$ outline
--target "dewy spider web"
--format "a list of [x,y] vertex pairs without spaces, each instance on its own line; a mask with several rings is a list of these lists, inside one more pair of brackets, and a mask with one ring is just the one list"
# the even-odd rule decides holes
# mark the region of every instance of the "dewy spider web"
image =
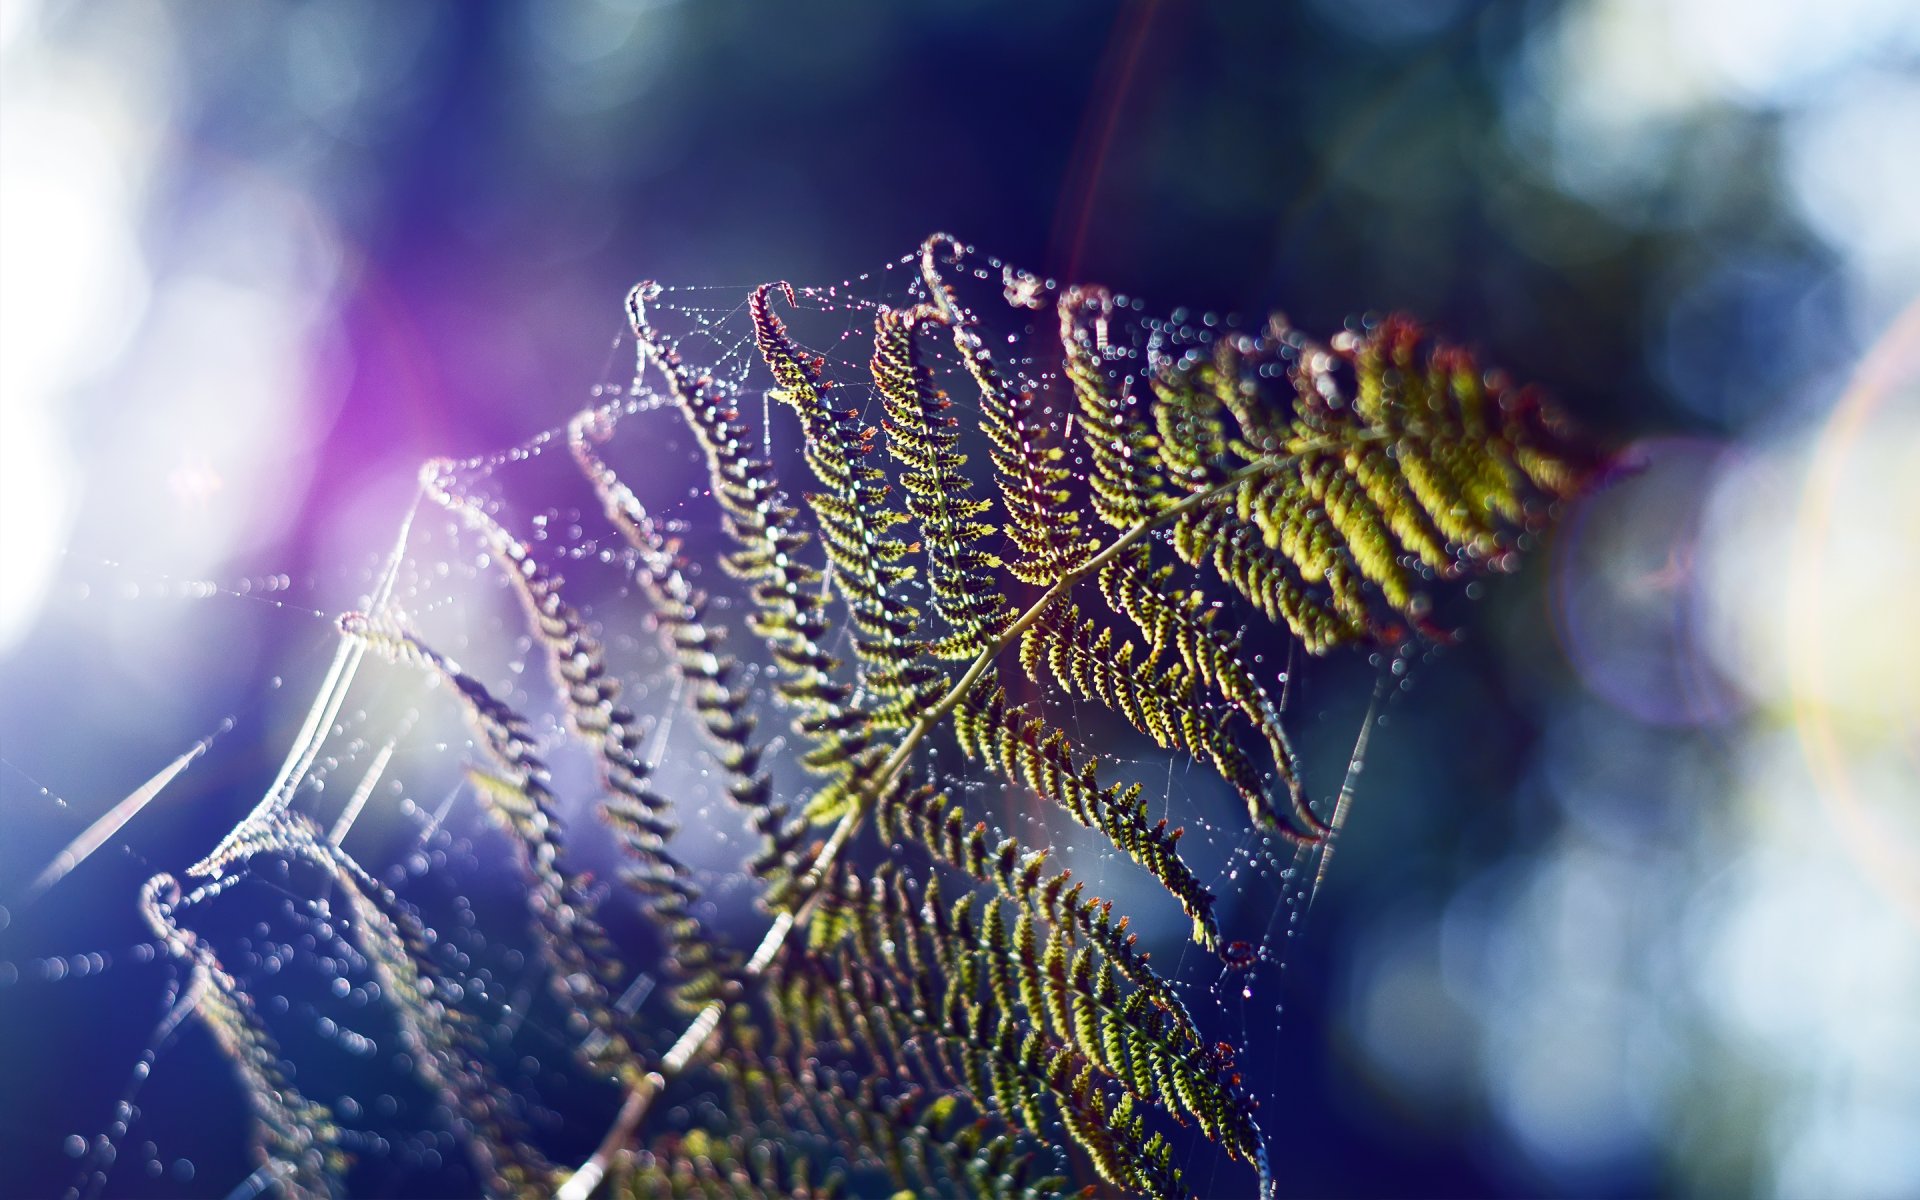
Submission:
[[[203,1017],[243,1076],[270,1160],[234,1189],[240,1195],[344,1169],[351,1191],[510,1189],[558,1177],[593,1150],[621,1100],[607,1077],[686,1043],[687,1015],[670,1003],[668,937],[625,890],[608,886],[625,862],[593,815],[596,802],[626,787],[644,853],[662,853],[689,869],[688,914],[736,955],[768,946],[757,881],[742,868],[758,847],[703,742],[684,678],[667,669],[644,579],[649,571],[704,590],[740,661],[730,684],[770,735],[762,760],[776,796],[809,789],[770,701],[766,659],[736,618],[751,602],[736,583],[700,566],[718,540],[699,448],[643,372],[630,386],[597,390],[591,415],[482,460],[430,464],[372,591],[349,617],[304,724],[262,801],[179,883],[157,876],[143,902],[171,974],[163,1017],[104,1136],[85,1141],[72,1195],[99,1193],[118,1144],[135,1136],[138,1084],[189,1015]],[[1243,1051],[1279,1022],[1252,1000],[1279,964],[1329,857],[1246,825],[1233,792],[1182,754],[1170,757],[1098,705],[1056,689],[1028,697],[1093,754],[1104,780],[1143,785],[1154,813],[1188,829],[1181,849],[1204,885],[1222,898],[1216,962],[1194,965],[1179,908],[1110,845],[1025,790],[971,771],[947,742],[932,739],[914,755],[914,768],[990,824],[1052,854],[1094,893],[1124,901],[1135,934],[1179,958],[1170,980],[1215,1039]],[[758,425],[759,451],[789,480],[803,478],[802,439],[792,415],[770,402],[744,288],[661,288],[647,297],[651,320]],[[787,327],[841,396],[865,397],[864,422],[883,423],[867,374],[875,313],[929,301],[915,254],[853,281],[788,290]],[[1376,709],[1313,709],[1299,697],[1304,662],[1281,640],[1249,646],[1249,666],[1287,709],[1311,795],[1337,824],[1346,812]],[[1059,288],[990,258],[963,257],[949,278],[1007,299],[987,331],[1002,369],[1034,389],[1057,384],[1059,344],[1049,319]],[[607,520],[607,482],[584,478],[568,450],[586,432],[618,486],[634,491],[662,545],[689,547],[680,567],[648,563]],[[1112,337],[1201,345],[1232,324],[1212,316],[1150,321],[1137,300],[1113,297]],[[205,750],[203,742],[77,839],[34,885],[44,893]],[[583,674],[547,678],[540,639],[561,605],[578,614]],[[965,415],[974,415],[966,365],[951,347],[927,338],[931,371]],[[707,1125],[712,1102],[690,1099],[649,1117],[649,1135]],[[1407,659],[1375,657],[1376,698],[1405,686]],[[1177,1164],[1205,1192],[1211,1158],[1189,1137]],[[645,810],[660,796],[677,830],[660,844]],[[1327,682],[1325,667],[1311,685],[1336,698],[1359,692]],[[1067,463],[1081,488],[1093,467],[1075,456]],[[898,585],[925,606],[924,579]],[[830,652],[850,655],[844,622]]]

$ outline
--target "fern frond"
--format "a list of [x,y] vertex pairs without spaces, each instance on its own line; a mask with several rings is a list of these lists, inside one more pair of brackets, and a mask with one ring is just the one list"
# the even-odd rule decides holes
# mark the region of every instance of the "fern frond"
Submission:
[[[1215,628],[1216,611],[1201,592],[1175,593],[1169,568],[1149,569],[1150,555],[1144,547],[1115,558],[1100,570],[1099,588],[1110,607],[1130,620],[1142,634],[1150,651],[1145,664],[1150,670],[1168,655],[1178,659],[1190,677],[1206,685],[1263,737],[1275,775],[1288,794],[1288,816],[1282,817],[1259,779],[1225,741],[1220,760],[1222,777],[1242,796],[1257,827],[1275,829],[1298,841],[1312,842],[1326,830],[1307,803],[1276,705],[1245,663],[1238,640]],[[1223,731],[1207,737],[1229,737]]]
[[[1510,565],[1511,536],[1544,520],[1549,503],[1575,493],[1591,474],[1591,462],[1566,437],[1560,419],[1538,396],[1479,370],[1470,354],[1455,346],[1429,343],[1416,323],[1391,316],[1360,334],[1344,334],[1325,348],[1276,321],[1263,335],[1222,338],[1211,355],[1164,356],[1154,367],[1157,430],[1174,478],[1188,489],[1279,451],[1285,460],[1234,490],[1232,505],[1183,518],[1174,540],[1189,563],[1211,562],[1219,577],[1265,613],[1284,622],[1316,654],[1349,641],[1399,642],[1414,633],[1437,638],[1415,571],[1442,581]],[[1278,404],[1263,379],[1284,375],[1293,395]]]
[[[549,671],[567,731],[594,752],[603,817],[631,861],[626,873],[661,932],[686,1026],[656,1055],[607,992],[618,965],[564,854],[555,787],[522,713],[405,628],[390,601],[406,538],[370,608],[341,619],[349,637],[268,799],[191,871],[213,877],[250,855],[297,856],[324,871],[374,981],[395,1002],[398,1045],[468,1151],[481,1191],[587,1200],[606,1181],[622,1196],[828,1196],[885,1174],[911,1192],[1025,1197],[1057,1193],[1092,1168],[1096,1193],[1188,1194],[1170,1138],[1187,1129],[1256,1173],[1263,1198],[1277,1185],[1230,1047],[1212,1040],[1118,910],[1043,849],[991,826],[965,797],[992,785],[1058,806],[1105,865],[1123,856],[1178,903],[1203,949],[1223,942],[1214,896],[1181,852],[1183,808],[1156,820],[1139,786],[1106,782],[1072,704],[1097,705],[1238,793],[1249,817],[1236,854],[1283,836],[1326,862],[1351,792],[1319,816],[1258,653],[1279,638],[1310,653],[1447,638],[1434,601],[1467,578],[1508,568],[1593,465],[1546,402],[1400,317],[1364,322],[1322,345],[1275,319],[1257,332],[1148,322],[1105,291],[1002,271],[1009,304],[1045,313],[1009,353],[941,272],[971,252],[942,234],[926,240],[906,303],[874,307],[867,381],[855,382],[807,346],[801,293],[782,283],[754,288],[718,363],[691,365],[650,313],[662,291],[643,283],[627,299],[638,356],[634,390],[571,421],[568,448],[614,529],[672,671],[760,848],[745,865],[768,924],[752,954],[737,954],[694,918],[691,875],[668,848],[676,812],[651,788],[645,726],[626,704],[601,639],[553,569],[443,460],[422,470],[423,492],[474,532],[514,593]],[[337,846],[394,749],[382,750],[330,842],[290,806],[366,648],[425,670],[450,693],[474,733],[473,790],[524,874],[535,940],[578,1058],[625,1093],[593,1155],[563,1179],[541,1153],[520,1099],[502,1096],[488,1039],[417,913]],[[144,897],[150,923],[190,971],[196,1004],[248,1085],[264,1179],[301,1198],[336,1191],[348,1141],[325,1106],[300,1095],[243,987],[175,917],[179,889],[162,875]],[[738,585],[709,600],[701,569],[601,455],[619,420],[667,407],[693,438],[728,543],[717,561]],[[740,402],[758,389],[799,432],[806,483],[788,493]],[[743,597],[750,659],[720,615]],[[649,1113],[672,1090],[671,1133],[646,1130]],[[791,732],[764,739],[763,703]]]
[[[482,1191],[488,1197],[518,1195],[551,1186],[555,1170],[532,1144],[525,1122],[509,1106],[509,1094],[500,1084],[488,1061],[488,1051],[472,1020],[457,1007],[464,988],[434,965],[429,935],[413,910],[330,840],[322,838],[308,816],[288,812],[275,825],[270,836],[253,837],[237,851],[236,859],[266,853],[304,861],[324,871],[344,903],[345,914],[376,983],[392,1001],[398,1031],[416,1076],[441,1100],[472,1163]],[[148,903],[148,919],[173,927],[169,902],[155,897]],[[235,1012],[214,1012],[214,1018],[224,1029],[231,1025]],[[163,875],[149,884],[160,891],[174,890]],[[249,1045],[266,1035],[262,1032],[241,1039]],[[230,1008],[245,997],[223,1001]]]
[[[707,622],[708,596],[690,582],[677,548],[664,538],[638,499],[601,458],[594,446],[611,435],[611,413],[591,409],[576,416],[568,428],[573,456],[599,496],[608,517],[636,553],[635,579],[649,602],[675,671],[686,685],[695,712],[728,779],[728,794],[747,812],[752,829],[764,839],[764,848],[751,865],[774,888],[788,884],[787,871],[797,862],[809,822],[793,816],[791,806],[773,796],[770,778],[762,766],[755,719],[748,711],[749,690],[735,683],[737,661],[724,650],[724,629]],[[686,984],[675,994],[680,1002],[705,1001],[711,976],[697,968],[711,955],[688,943]]]
[[[1049,677],[1068,693],[1097,701],[1118,713],[1163,748],[1182,751],[1212,764],[1222,779],[1246,796],[1263,797],[1263,784],[1251,760],[1242,752],[1224,721],[1225,711],[1210,711],[1203,688],[1209,680],[1194,673],[1184,662],[1161,666],[1158,651],[1150,651],[1148,661],[1136,664],[1136,643],[1124,639],[1116,645],[1112,628],[1082,617],[1077,606],[1071,605],[1031,627],[1022,638],[1021,663],[1029,678],[1041,683]],[[1203,665],[1218,666],[1202,657]]]
[[[822,646],[831,624],[818,572],[797,557],[812,540],[778,485],[771,464],[747,450],[747,427],[710,375],[694,375],[646,318],[646,305],[658,292],[644,283],[628,294],[628,313],[642,358],[664,376],[667,393],[702,447],[725,526],[737,549],[722,561],[728,570],[751,583],[755,609],[747,624],[767,644],[773,664],[782,676],[773,689],[797,713],[793,727],[812,747],[799,758],[803,766],[827,779],[796,819],[768,808],[757,815],[756,826],[769,840],[754,867],[770,880],[772,904],[791,887],[799,871],[797,850],[807,823],[837,820],[855,804],[858,777],[871,773],[887,755],[878,729],[865,719],[852,686],[834,677],[840,663]],[[768,327],[769,343],[778,356],[780,344]]]
[[749,450],[749,432],[737,409],[710,375],[695,375],[648,321],[645,305],[658,291],[645,283],[628,294],[628,314],[643,358],[663,376],[667,393],[701,446],[723,522],[737,549],[723,560],[729,571],[752,584],[756,608],[749,627],[766,642],[776,664],[789,675],[777,687],[781,695],[804,711],[829,710],[845,702],[851,690],[832,678],[837,664],[820,643],[831,625],[818,594],[819,573],[799,560],[798,553],[812,541],[778,484],[772,465]]
[[1259,530],[1228,509],[1214,508],[1182,517],[1173,527],[1172,544],[1179,558],[1193,568],[1211,566],[1219,578],[1246,599],[1270,622],[1288,626],[1309,653],[1320,654],[1340,643],[1351,633],[1345,621],[1325,608],[1289,558],[1266,545]]
[[[562,582],[472,497],[460,490],[450,464],[435,460],[422,468],[421,479],[427,495],[478,532],[522,604],[546,657],[570,726],[597,749],[599,779],[609,795],[598,808],[603,821],[613,829],[631,861],[623,875],[632,888],[649,899],[648,914],[675,950],[672,961],[689,997],[711,989],[717,962],[712,943],[703,937],[689,908],[698,895],[685,870],[664,847],[674,828],[666,801],[645,785],[650,769],[644,758],[644,731],[636,715],[620,703],[621,683],[606,670],[604,649],[578,612],[562,595]],[[720,719],[731,696],[716,697],[702,691]]]
[[[561,824],[549,772],[523,717],[456,664],[406,632],[352,612],[341,618],[341,630],[395,660],[423,667],[450,686],[494,768],[469,770],[468,777],[485,813],[508,836],[530,888],[529,905],[540,934],[539,949],[551,968],[549,987],[568,1012],[575,1033],[607,1049],[609,1064],[623,1073],[635,1070],[636,1053],[630,1035],[611,1007],[605,981],[614,973],[609,963],[595,961],[588,949],[605,941],[595,921],[576,904],[577,884],[561,867]],[[642,893],[667,898],[676,912],[691,896],[684,869],[659,844],[666,830],[646,810],[612,801],[605,807],[612,824],[638,862],[628,872]]]
[[989,442],[994,472],[1006,518],[1006,534],[1018,552],[1006,569],[1019,582],[1043,586],[1076,568],[1094,553],[1095,547],[1079,530],[1080,513],[1069,504],[1069,471],[1060,464],[1065,455],[1050,425],[1036,418],[1033,393],[1014,389],[998,370],[979,333],[976,315],[964,310],[939,273],[935,257],[942,246],[959,247],[952,237],[938,233],[923,243],[920,256],[922,282],[952,334],[957,351],[980,392],[981,428]]
[[1116,530],[1126,530],[1148,519],[1160,503],[1164,482],[1160,474],[1159,442],[1146,418],[1145,402],[1132,391],[1132,374],[1122,374],[1117,386],[1108,365],[1108,327],[1113,315],[1112,297],[1102,288],[1070,288],[1059,301],[1060,336],[1065,356],[1065,370],[1079,403],[1080,430],[1093,467],[1089,481],[1092,512],[1102,521]]
[[1021,706],[1009,706],[1003,689],[996,685],[977,689],[963,699],[954,716],[954,730],[962,750],[1008,780],[1022,782],[1040,796],[1061,805],[1078,823],[1104,833],[1119,850],[1143,867],[1172,894],[1193,922],[1195,941],[1210,947],[1216,939],[1211,893],[1199,882],[1175,849],[1183,830],[1168,830],[1165,819],[1152,823],[1139,785],[1100,787],[1092,764],[1076,761],[1065,735]]
[[259,1165],[290,1200],[328,1200],[341,1194],[341,1177],[350,1163],[340,1144],[340,1131],[328,1107],[303,1095],[283,1070],[279,1045],[257,1016],[251,996],[222,965],[211,946],[173,919],[182,895],[173,876],[162,874],[147,880],[139,902],[143,915],[170,955],[192,963],[187,993],[196,1014],[239,1073],[252,1111],[252,1152]]
[[901,466],[900,480],[909,512],[920,528],[929,566],[928,584],[934,610],[951,631],[930,648],[936,658],[965,660],[975,657],[990,641],[994,626],[1005,618],[1008,609],[991,573],[993,560],[976,545],[994,532],[993,524],[983,520],[992,502],[971,496],[965,455],[958,450],[958,421],[947,413],[953,403],[934,387],[918,346],[917,329],[922,322],[940,319],[937,309],[921,306],[908,309],[883,308],[876,319],[872,373],[886,410],[887,450]]
[[688,899],[693,895],[677,863],[664,852],[664,842],[674,829],[664,800],[644,786],[649,769],[643,756],[644,732],[635,714],[619,704],[621,685],[606,669],[604,649],[574,607],[561,595],[561,581],[472,498],[457,490],[450,464],[435,461],[421,470],[426,494],[479,533],[526,610],[539,643],[543,647],[569,724],[596,747],[601,782],[610,794],[602,812],[623,831],[623,841],[636,860],[638,885],[651,893]]
[[601,500],[606,515],[637,555],[635,579],[646,595],[676,672],[687,684],[695,711],[714,746],[721,766],[730,774],[730,789],[736,800],[751,810],[768,803],[770,785],[760,766],[760,750],[754,739],[755,722],[747,712],[748,692],[734,683],[737,661],[723,649],[725,631],[706,620],[707,595],[690,582],[676,547],[663,536],[635,494],[600,457],[594,446],[611,435],[611,415],[602,409],[579,413],[569,425],[569,445],[576,461]]
[[[774,285],[764,285],[751,293],[749,308],[757,349],[778,385],[769,394],[794,410],[801,420],[807,464],[826,491],[805,497],[817,518],[821,541],[835,570],[834,584],[846,597],[854,622],[865,638],[855,638],[864,660],[884,652],[916,656],[922,648],[911,640],[918,612],[899,597],[900,583],[912,575],[912,568],[898,563],[908,550],[905,543],[887,532],[908,518],[890,505],[885,472],[868,462],[878,431],[864,424],[856,407],[834,408],[827,402],[832,386],[821,378],[822,360],[799,351],[768,301]],[[791,287],[780,286],[790,305],[795,302]]]
[[[1333,831],[1313,810],[1276,703],[1251,665],[1237,611],[1254,611],[1316,655],[1347,644],[1439,639],[1428,589],[1508,564],[1520,538],[1584,481],[1585,466],[1544,404],[1395,317],[1321,346],[1276,321],[1258,334],[1141,326],[1099,288],[1066,288],[1055,307],[1066,405],[1039,402],[1051,376],[1004,372],[938,266],[954,240],[936,235],[920,249],[926,303],[878,310],[870,366],[885,438],[836,398],[822,358],[802,349],[771,306],[785,285],[757,288],[747,300],[754,344],[778,400],[797,415],[813,480],[804,523],[750,445],[727,387],[688,370],[645,318],[646,286],[629,303],[641,351],[699,441],[734,549],[724,562],[751,586],[754,632],[766,641],[802,743],[798,761],[820,778],[791,820],[762,822],[773,924],[727,994],[715,993],[653,1074],[633,1086],[613,1131],[561,1193],[577,1200],[602,1176],[667,1081],[727,1040],[738,1050],[719,1070],[739,1109],[838,1144],[857,1143],[909,1187],[1030,1178],[1001,1168],[1033,1146],[1062,1141],[1083,1151],[1109,1186],[1159,1196],[1185,1192],[1159,1120],[1192,1126],[1272,1184],[1264,1147],[1230,1059],[1210,1044],[1112,909],[1016,840],[991,833],[944,790],[911,784],[917,754],[949,735],[969,761],[1057,805],[1155,878],[1182,905],[1202,946],[1218,945],[1212,897],[1178,853],[1179,831],[1149,817],[1139,789],[1102,784],[1085,749],[1042,706],[1012,701],[1008,668],[1109,708],[1163,748],[1192,756],[1240,794],[1255,828],[1321,846]],[[975,392],[999,506],[975,493],[961,428],[920,341],[929,324],[944,327]],[[654,581],[655,606],[683,611],[657,537],[631,517],[609,472],[575,451]],[[892,863],[867,876],[844,858],[870,821],[896,854],[911,846],[931,860],[925,875]],[[824,649],[843,603],[850,664]],[[1009,300],[1031,307],[1039,281],[1009,279]],[[869,1082],[849,1089],[829,1073],[836,1062]],[[952,904],[940,892],[958,874],[970,887]],[[816,538],[828,575],[801,560]]]
[[[989,855],[984,846],[984,830],[977,826],[963,838],[967,847],[961,856],[978,880],[994,883],[1018,914],[1009,936],[996,903],[986,906],[980,941],[988,960],[968,975],[985,977],[1003,1008],[1017,995],[1036,1028],[1046,1026],[1144,1103],[1163,1103],[1198,1120],[1206,1134],[1249,1162],[1259,1150],[1258,1135],[1230,1088],[1211,1077],[1205,1064],[1202,1040],[1186,1009],[1136,950],[1124,917],[1113,923],[1111,903],[1083,898],[1069,871],[1045,876],[1045,854],[1021,854],[1012,839],[1004,839]],[[929,882],[923,917],[942,911],[936,880]],[[923,812],[944,804],[944,798],[923,793],[915,806]],[[972,906],[952,908],[957,924]]]
[[[1259,1154],[1259,1139],[1242,1098],[1215,1076],[1214,1062],[1140,993],[1125,998],[1117,974],[1092,943],[1078,943],[1071,924],[1049,924],[1031,908],[1018,906],[1009,925],[998,902],[989,902],[976,923],[970,902],[948,907],[933,882],[918,896],[899,873],[885,869],[865,886],[843,889],[832,907],[855,927],[846,941],[785,963],[788,1024],[830,1030],[836,1041],[875,1055],[891,1071],[920,1085],[952,1088],[1014,1129],[1041,1136],[1056,1117],[1094,1140],[1087,1148],[1110,1183],[1154,1195],[1184,1195],[1161,1137],[1144,1135],[1135,1110],[1163,1106],[1174,1118],[1191,1121],[1232,1155],[1250,1161]],[[823,976],[849,981],[843,990],[823,989],[812,981]],[[931,1041],[934,1052],[915,1049]]]
[[906,834],[938,863],[960,871],[1049,922],[1070,927],[1078,937],[1099,948],[1106,961],[1186,1036],[1198,1043],[1197,1027],[1172,988],[1152,969],[1127,930],[1128,918],[1113,919],[1111,903],[1084,896],[1083,884],[1072,880],[1071,871],[1046,873],[1047,853],[1024,850],[1016,838],[991,839],[984,822],[969,822],[961,805],[929,785],[901,792],[878,810],[875,819],[883,837]]

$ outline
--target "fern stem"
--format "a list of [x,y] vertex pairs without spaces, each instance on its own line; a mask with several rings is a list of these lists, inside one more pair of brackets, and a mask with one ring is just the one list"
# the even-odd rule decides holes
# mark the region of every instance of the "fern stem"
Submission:
[[[813,911],[830,868],[866,814],[886,798],[920,742],[956,708],[1001,655],[1061,597],[1159,527],[1220,498],[1245,483],[1307,454],[1337,448],[1333,438],[1295,444],[1289,453],[1265,457],[1236,470],[1219,483],[1144,518],[1083,563],[1067,571],[980,652],[963,675],[934,706],[919,717],[873,779],[858,787],[854,800],[817,855],[799,891],[807,898],[797,907],[779,912],[743,972],[748,979],[763,975],[794,930],[803,926]],[[614,1123],[590,1159],[574,1172],[556,1192],[556,1200],[588,1200],[615,1158],[626,1146],[669,1076],[675,1076],[706,1054],[717,1037],[726,1001],[718,998],[709,1002],[670,1048],[658,1069],[634,1082]]]

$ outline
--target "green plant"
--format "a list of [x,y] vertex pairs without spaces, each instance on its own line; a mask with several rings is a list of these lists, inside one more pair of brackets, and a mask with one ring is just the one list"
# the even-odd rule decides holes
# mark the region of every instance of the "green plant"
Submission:
[[[690,362],[652,322],[650,286],[631,295],[630,320],[649,382],[696,440],[730,548],[719,562],[746,592],[754,679],[730,650],[690,562],[601,455],[623,411],[619,401],[580,414],[567,445],[630,551],[635,577],[721,774],[763,844],[750,865],[772,923],[752,953],[733,952],[697,918],[694,879],[669,848],[677,806],[650,790],[641,723],[624,706],[600,639],[545,563],[441,462],[423,471],[425,493],[475,531],[521,601],[574,733],[596,753],[605,816],[664,945],[685,1030],[662,1049],[612,999],[613,953],[565,862],[551,777],[523,716],[421,637],[382,592],[368,612],[347,615],[337,678],[371,648],[443,680],[476,733],[475,794],[516,848],[553,994],[593,1071],[620,1082],[625,1099],[596,1153],[571,1173],[545,1160],[490,1067],[487,1042],[413,910],[275,792],[195,873],[267,853],[318,865],[337,896],[420,1078],[458,1119],[477,1179],[488,1192],[588,1196],[610,1175],[632,1195],[831,1191],[840,1166],[885,1170],[903,1187],[1028,1195],[1065,1189],[1074,1168],[1128,1193],[1185,1194],[1168,1134],[1189,1126],[1270,1184],[1271,1171],[1244,1082],[1128,932],[1128,917],[1051,862],[1048,849],[988,827],[957,792],[967,776],[995,776],[1059,808],[1157,881],[1190,919],[1192,941],[1224,955],[1211,892],[1181,854],[1182,830],[1152,816],[1139,788],[1104,782],[1084,741],[1018,688],[1050,688],[1108,709],[1164,749],[1209,767],[1245,804],[1247,825],[1324,855],[1344,812],[1317,813],[1275,701],[1245,648],[1268,625],[1311,652],[1439,638],[1427,590],[1513,561],[1517,539],[1584,481],[1585,463],[1544,404],[1398,317],[1356,327],[1322,346],[1275,320],[1256,333],[1141,326],[1103,290],[1070,287],[1057,296],[1058,341],[1017,371],[1003,366],[941,272],[962,248],[938,236],[921,249],[919,301],[874,315],[868,392],[835,382],[779,316],[793,290],[763,285],[748,299],[754,352],[801,431],[810,489],[796,502],[749,431],[737,389]],[[263,1153],[289,1194],[325,1194],[343,1166],[340,1127],[291,1081],[246,992],[179,920],[180,888],[164,877],[148,888],[149,918],[191,970],[201,1009],[247,1077]],[[725,1094],[724,1120],[650,1138],[647,1118],[661,1092],[697,1071]],[[809,782],[803,792],[775,785],[758,712],[779,709]],[[928,364],[941,344],[969,381],[976,433]],[[1008,300],[1036,308],[1050,285],[1008,272]],[[962,773],[928,768],[934,747],[965,757]]]

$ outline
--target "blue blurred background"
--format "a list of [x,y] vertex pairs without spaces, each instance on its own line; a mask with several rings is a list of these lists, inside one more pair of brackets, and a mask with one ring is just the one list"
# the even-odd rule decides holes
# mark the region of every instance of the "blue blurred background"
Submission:
[[[1103,282],[1168,308],[1285,312],[1321,334],[1359,310],[1406,308],[1553,393],[1643,469],[1580,506],[1521,576],[1492,585],[1465,645],[1425,668],[1378,738],[1338,865],[1290,959],[1276,1043],[1276,1159],[1291,1195],[1920,1195],[1920,656],[1911,625],[1920,567],[1920,13],[1906,0],[1315,0],[1309,3],[566,3],[90,4],[0,0],[0,1038],[0,1193],[54,1195],[87,1169],[164,1003],[133,899],[142,878],[196,859],[266,788],[332,647],[331,615],[360,602],[427,456],[488,453],[559,423],[631,361],[609,358],[625,289],[642,276],[686,284],[828,283],[880,267],[938,228],[1046,275]],[[160,1054],[105,1194],[223,1194],[247,1173],[239,1097],[203,1044]],[[29,884],[70,839],[184,749],[215,734],[204,759],[71,876],[28,904]]]

